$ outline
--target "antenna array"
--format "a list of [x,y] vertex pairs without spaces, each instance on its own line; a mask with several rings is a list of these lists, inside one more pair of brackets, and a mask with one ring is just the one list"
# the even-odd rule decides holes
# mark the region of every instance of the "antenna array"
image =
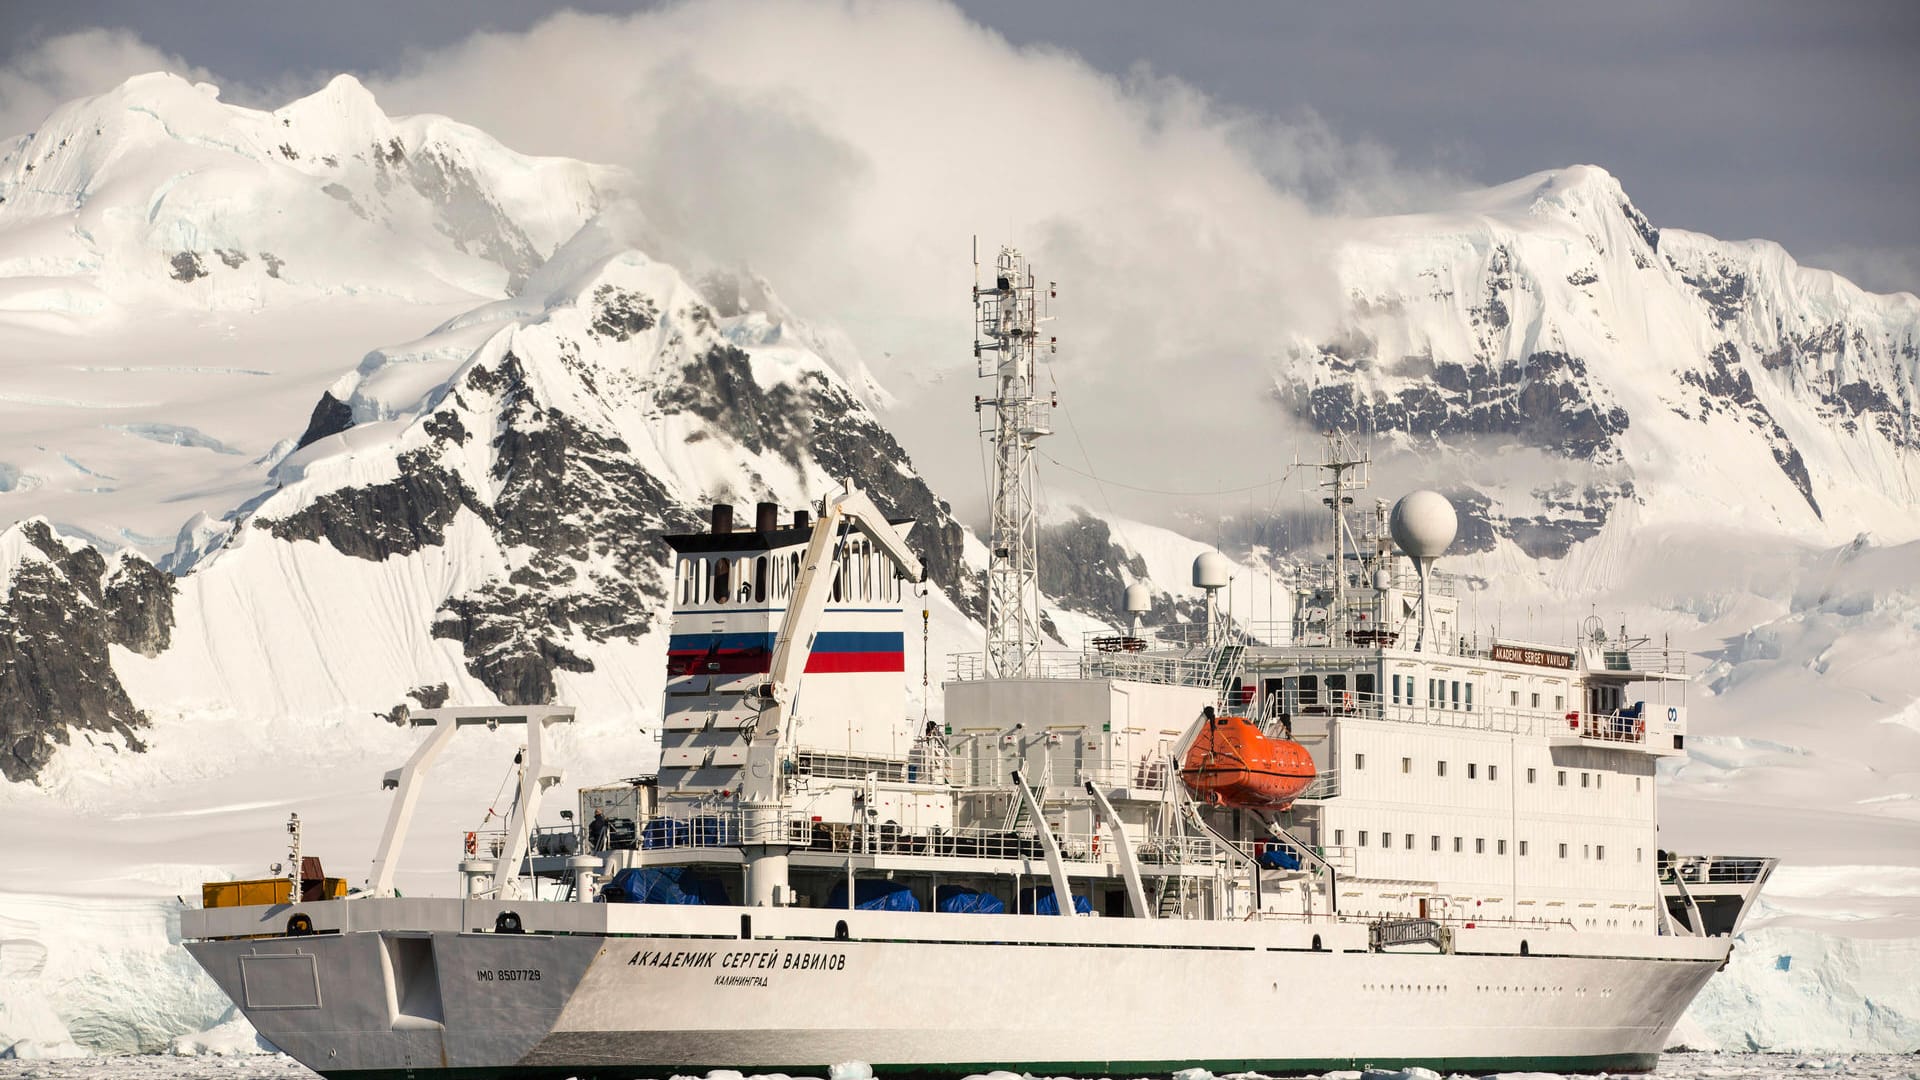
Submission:
[[1034,449],[1037,439],[1052,433],[1050,409],[1057,406],[1057,395],[1039,396],[1035,383],[1036,363],[1042,346],[1050,356],[1057,348],[1057,338],[1040,339],[1038,325],[1051,319],[1041,311],[1056,293],[1053,282],[1040,291],[1031,269],[1017,249],[1002,248],[994,264],[992,281],[981,285],[977,241],[975,247],[975,356],[979,377],[995,380],[993,397],[975,396],[976,413],[991,408],[995,417],[990,433],[993,451],[990,546],[986,578],[987,608],[986,665],[989,678],[1018,678],[1032,674],[1041,639],[1038,569],[1038,520],[1035,502]]

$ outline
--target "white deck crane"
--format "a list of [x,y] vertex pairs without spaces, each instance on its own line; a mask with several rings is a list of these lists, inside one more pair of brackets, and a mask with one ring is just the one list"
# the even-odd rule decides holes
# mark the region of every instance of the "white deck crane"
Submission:
[[782,767],[795,696],[831,592],[836,554],[845,528],[858,529],[909,581],[924,581],[925,567],[869,497],[848,481],[844,491],[825,500],[809,542],[772,656],[767,682],[760,687],[761,709],[751,728],[740,795],[743,814],[743,852],[746,862],[748,903],[756,907],[790,903],[786,854],[793,843],[784,822],[781,785]]

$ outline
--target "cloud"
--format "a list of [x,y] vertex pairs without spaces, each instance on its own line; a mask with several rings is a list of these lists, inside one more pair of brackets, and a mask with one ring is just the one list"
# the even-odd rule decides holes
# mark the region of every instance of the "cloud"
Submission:
[[101,93],[134,75],[157,71],[170,71],[196,81],[212,81],[211,72],[154,48],[136,36],[121,30],[89,29],[55,36],[20,47],[0,65],[0,138],[32,132],[56,107],[72,99]]
[[1841,246],[1811,253],[1799,261],[1802,265],[1833,270],[1867,291],[1883,293],[1914,292],[1916,283],[1920,281],[1920,247],[1876,246]]
[[561,13],[521,33],[480,33],[452,48],[412,55],[401,70],[368,81],[389,112],[433,111],[473,123],[523,151],[610,161],[633,171],[639,201],[664,235],[707,262],[750,262],[798,312],[845,328],[899,402],[904,439],[944,491],[970,492],[980,486],[969,401],[973,393],[969,250],[976,233],[986,260],[1001,242],[1023,247],[1044,277],[1062,282],[1055,380],[1096,465],[1144,484],[1177,486],[1193,467],[1142,451],[1141,424],[1195,436],[1236,441],[1235,456],[1290,456],[1293,435],[1258,391],[1268,359],[1297,339],[1322,336],[1343,305],[1324,266],[1344,213],[1399,207],[1446,178],[1402,173],[1382,146],[1343,140],[1311,112],[1282,120],[1221,106],[1189,85],[1141,67],[1116,78],[1052,48],[1016,47],[946,4],[794,3],[781,0],[710,0],[621,17]]
[[[519,151],[622,164],[670,259],[697,273],[703,266],[745,264],[767,277],[793,310],[845,333],[867,365],[898,398],[892,425],[940,490],[975,505],[981,485],[970,397],[991,388],[975,381],[970,302],[972,237],[989,263],[1002,242],[1022,247],[1044,278],[1060,281],[1059,354],[1042,379],[1070,411],[1048,451],[1061,460],[1148,488],[1219,488],[1220,477],[1195,478],[1196,463],[1226,445],[1235,460],[1289,459],[1297,440],[1282,412],[1260,393],[1270,359],[1298,341],[1324,339],[1344,305],[1325,266],[1347,214],[1402,208],[1449,179],[1402,170],[1383,146],[1344,138],[1307,109],[1282,118],[1224,106],[1186,83],[1141,65],[1115,76],[1051,47],[1017,47],[948,4],[700,0],[622,16],[558,13],[521,32],[479,32],[450,47],[413,52],[392,71],[360,73],[389,113],[437,112],[477,126]],[[102,90],[134,72],[166,67],[200,80],[209,75],[122,32],[90,31],[51,39],[16,58],[0,77],[0,111],[24,131],[61,100]],[[1051,482],[1093,494],[1083,480],[1056,469]],[[1190,439],[1190,457],[1156,448]],[[258,101],[258,92],[235,87],[226,96]]]

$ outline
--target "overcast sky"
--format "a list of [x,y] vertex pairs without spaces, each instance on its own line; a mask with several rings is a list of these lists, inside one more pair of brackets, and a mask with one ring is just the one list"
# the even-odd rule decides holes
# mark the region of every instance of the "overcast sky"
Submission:
[[[1804,263],[1839,269],[1873,290],[1920,290],[1920,3],[1671,2],[1546,5],[1518,2],[1175,5],[1138,0],[963,0],[965,13],[1019,45],[1052,46],[1119,77],[1172,76],[1224,105],[1294,124],[1322,122],[1343,143],[1389,154],[1397,169],[1491,183],[1571,163],[1602,164],[1655,222],[1727,237],[1780,240]],[[182,4],[96,0],[7,0],[0,4],[0,92],[38,81],[51,98],[107,88],[77,86],[88,69],[57,71],[34,51],[62,35],[89,28],[121,29],[225,84],[228,98],[273,105],[341,70],[376,78],[417,67],[421,57],[482,31],[522,32],[561,7],[502,0],[332,1],[323,5],[214,0]],[[619,14],[640,4],[587,0],[564,7]],[[101,57],[101,81],[113,76],[114,58]]]

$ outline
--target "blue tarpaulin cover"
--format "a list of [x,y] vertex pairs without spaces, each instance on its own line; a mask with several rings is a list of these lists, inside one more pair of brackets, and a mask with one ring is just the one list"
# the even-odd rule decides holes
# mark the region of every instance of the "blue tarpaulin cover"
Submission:
[[[857,880],[855,891],[855,908],[866,910],[905,911],[921,911],[919,903],[905,884],[882,879]],[[827,907],[845,909],[847,905],[847,886],[842,882],[836,886],[830,896]]]
[[978,892],[961,887],[949,885],[938,887],[936,904],[937,910],[944,913],[973,913],[996,914],[1005,912],[1005,905],[998,897],[991,894]]
[[[1050,887],[1037,887],[1022,890],[1020,900],[1021,910],[1026,913],[1045,915],[1058,915],[1060,911],[1054,892]],[[1075,914],[1091,914],[1092,908],[1089,899],[1083,896],[1076,895],[1072,898]]]
[[609,902],[724,905],[728,903],[723,884],[714,878],[690,873],[683,867],[633,867],[620,871],[602,890],[602,897]]
[[1268,847],[1258,855],[1259,864],[1269,869],[1298,870],[1301,866],[1301,859],[1292,849],[1285,846],[1277,845]]
[[686,846],[691,843],[692,831],[687,822],[663,817],[657,817],[648,821],[641,832],[640,845],[643,849],[656,849]]

